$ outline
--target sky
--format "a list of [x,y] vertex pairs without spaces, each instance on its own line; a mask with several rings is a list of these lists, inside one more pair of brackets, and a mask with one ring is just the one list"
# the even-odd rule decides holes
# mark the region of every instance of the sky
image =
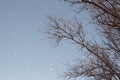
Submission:
[[[62,80],[58,77],[66,70],[65,64],[71,62],[76,58],[77,58],[79,52],[77,47],[72,45],[68,42],[64,42],[60,45],[57,47],[54,46],[54,42],[45,39],[45,35],[44,34],[39,32],[38,30],[42,31],[43,30],[48,26],[48,21],[47,16],[55,16],[60,17],[58,16],[63,16],[67,18],[72,18],[75,13],[71,7],[67,4],[59,0],[0,0],[0,80]],[[85,15],[87,14],[83,14],[82,13],[81,18],[84,23],[86,20]]]

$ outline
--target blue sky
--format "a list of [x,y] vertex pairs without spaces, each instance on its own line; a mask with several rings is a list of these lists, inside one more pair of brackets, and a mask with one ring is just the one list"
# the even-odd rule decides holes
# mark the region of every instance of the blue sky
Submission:
[[[48,20],[46,16],[63,16],[72,18],[75,14],[72,9],[68,4],[64,4],[64,2],[57,0],[0,0],[0,80],[61,80],[57,77],[63,72],[64,72],[65,68],[64,63],[69,63],[76,58],[77,58],[79,52],[77,47],[72,45],[71,46],[69,42],[63,42],[60,46],[56,47],[54,47],[54,43],[50,41],[46,40],[44,40],[45,36],[45,35],[39,32],[38,29],[40,30],[44,30],[44,29],[48,24]],[[85,14],[81,14],[81,18],[84,23],[85,19]]]

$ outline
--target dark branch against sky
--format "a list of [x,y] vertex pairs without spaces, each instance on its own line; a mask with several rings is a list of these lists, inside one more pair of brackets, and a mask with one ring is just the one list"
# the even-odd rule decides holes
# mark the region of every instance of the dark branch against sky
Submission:
[[49,40],[48,42],[42,39],[44,38],[43,34],[39,33],[36,29],[41,29],[41,30],[47,26],[46,23],[48,23],[47,21],[47,17],[45,17],[49,15],[52,16],[54,15],[60,17],[58,16],[72,17],[73,13],[71,9],[62,2],[60,2],[56,0],[0,0],[0,75],[0,80],[60,80],[56,77],[66,68],[62,65],[68,61],[72,61],[77,55],[74,54],[78,53],[75,48],[74,51],[73,48],[74,48],[72,45],[71,47],[69,43],[64,44],[62,47],[60,46],[57,48],[51,46]]

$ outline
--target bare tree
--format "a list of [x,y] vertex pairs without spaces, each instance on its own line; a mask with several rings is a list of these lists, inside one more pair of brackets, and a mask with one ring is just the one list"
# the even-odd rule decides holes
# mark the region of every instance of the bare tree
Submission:
[[85,49],[87,53],[84,53],[89,55],[84,62],[76,64],[77,65],[70,65],[70,66],[69,70],[64,73],[65,80],[66,79],[73,79],[77,78],[81,76],[85,76],[93,80],[120,80],[120,0],[63,0],[71,4],[79,7],[78,12],[82,10],[83,11],[85,10],[89,12],[93,21],[94,24],[98,26],[95,26],[95,30],[96,28],[102,36],[100,37],[105,38],[102,40],[103,44],[101,45],[95,41],[89,41],[87,38],[86,31],[85,33],[84,28],[80,22],[76,20],[70,21],[72,20],[58,19],[50,17],[48,18],[52,21],[50,24],[49,29],[47,32],[48,36],[49,34],[49,39],[51,39],[55,40],[57,44],[61,41],[65,39],[70,40],[81,48]]

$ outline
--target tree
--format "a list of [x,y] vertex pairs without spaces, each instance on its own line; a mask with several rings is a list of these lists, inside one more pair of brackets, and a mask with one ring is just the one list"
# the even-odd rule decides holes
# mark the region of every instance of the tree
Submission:
[[86,60],[81,63],[79,63],[75,65],[71,65],[69,66],[69,70],[64,73],[65,80],[66,79],[75,79],[80,77],[81,76],[85,76],[89,78],[91,80],[120,80],[120,0],[63,0],[66,2],[73,5],[73,6],[77,6],[79,7],[78,12],[81,11],[85,11],[89,12],[94,24],[95,24],[95,29],[100,32],[97,34],[100,34],[102,39],[101,39],[103,44],[102,45],[98,43],[94,40],[95,41],[89,41],[87,38],[86,31],[85,33],[84,28],[81,23],[77,20],[69,20],[61,19],[63,18],[58,19],[51,17],[48,18],[52,21],[50,24],[49,29],[47,32],[48,36],[49,34],[49,39],[51,39],[55,40],[57,44],[64,40],[65,39],[70,40],[78,45],[79,45],[80,48],[85,49],[87,53],[89,56],[87,56]]

